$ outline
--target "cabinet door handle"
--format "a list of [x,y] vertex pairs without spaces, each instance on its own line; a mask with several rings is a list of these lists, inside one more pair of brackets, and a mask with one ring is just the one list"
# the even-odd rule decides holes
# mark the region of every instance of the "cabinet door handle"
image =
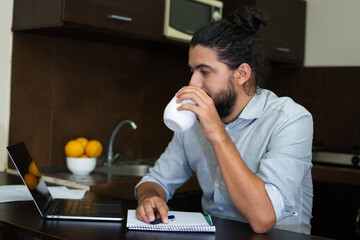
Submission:
[[126,21],[128,22],[132,21],[132,18],[128,17],[126,17],[118,15],[110,15],[106,18],[111,19],[113,19],[122,21]]
[[278,47],[274,49],[278,52],[288,53],[291,51],[289,50],[291,49],[282,47]]
[[358,208],[356,217],[355,221],[356,227],[356,232],[360,232],[360,208]]

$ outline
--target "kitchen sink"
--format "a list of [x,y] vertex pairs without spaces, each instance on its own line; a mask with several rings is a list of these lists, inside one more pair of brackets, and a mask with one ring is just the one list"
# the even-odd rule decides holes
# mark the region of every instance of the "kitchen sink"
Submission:
[[147,174],[154,163],[150,163],[146,162],[147,163],[133,161],[135,162],[119,162],[110,166],[100,166],[95,168],[94,172],[104,173],[117,175],[122,176],[132,176],[141,177]]

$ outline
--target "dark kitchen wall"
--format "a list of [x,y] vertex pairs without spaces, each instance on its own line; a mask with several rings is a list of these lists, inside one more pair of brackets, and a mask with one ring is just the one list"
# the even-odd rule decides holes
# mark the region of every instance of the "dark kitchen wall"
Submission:
[[82,136],[91,139],[98,139],[103,143],[104,149],[101,159],[105,157],[110,136],[117,123],[123,119],[131,119],[139,126],[135,132],[129,125],[124,125],[115,138],[114,151],[119,152],[122,160],[145,159],[158,157],[167,145],[172,136],[172,132],[166,128],[162,120],[163,109],[178,89],[188,83],[189,77],[189,72],[187,64],[187,47],[152,44],[140,41],[125,41],[116,45],[67,39],[14,32],[12,70],[10,132],[9,141],[11,145],[23,140],[39,166],[65,165],[64,145],[68,140]]
[[[163,109],[171,98],[180,87],[188,84],[189,74],[187,63],[188,50],[186,46],[155,43],[128,40],[114,44],[75,40],[22,33],[14,33],[12,68],[10,132],[9,140],[10,145],[24,140],[39,166],[65,165],[64,145],[69,140],[80,136],[100,140],[104,146],[104,152],[100,159],[104,159],[111,133],[117,123],[123,119],[132,119],[139,127],[135,132],[129,125],[124,125],[115,138],[114,150],[120,153],[121,160],[148,159],[155,159],[162,153],[173,133],[164,126],[162,119]],[[272,64],[266,87],[272,90],[280,96],[289,96],[304,106],[314,115],[314,142],[331,151],[351,151],[354,145],[360,146],[360,100],[358,93],[360,86],[360,67],[328,67],[308,68]]]

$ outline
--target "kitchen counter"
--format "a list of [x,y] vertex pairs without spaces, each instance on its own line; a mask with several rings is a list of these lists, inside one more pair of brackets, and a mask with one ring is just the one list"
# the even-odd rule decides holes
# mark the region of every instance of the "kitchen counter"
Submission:
[[[72,188],[77,188],[96,192],[110,196],[133,200],[135,199],[134,192],[135,185],[141,180],[141,177],[123,176],[112,174],[93,172],[88,175],[79,175],[73,174],[67,170],[66,166],[57,166],[55,167],[43,167],[39,168],[45,182],[54,184],[63,185]],[[177,190],[175,195],[191,194],[200,192],[200,187],[194,174],[186,183]],[[17,171],[14,169],[6,169],[7,173],[18,175]]]
[[359,168],[341,165],[319,163],[315,163],[312,169],[313,185],[313,209],[312,213],[313,217],[311,222],[313,234],[339,239],[360,239],[360,226],[358,221],[360,212],[360,170]]
[[[56,184],[63,185],[69,187],[83,189],[89,191],[91,190],[111,196],[129,199],[134,199],[134,188],[141,178],[141,177],[120,176],[118,175],[93,172],[88,175],[77,175],[73,174],[67,170],[66,166],[58,166],[56,167],[43,167],[39,169],[43,175],[46,182]],[[360,186],[360,169],[337,166],[320,164],[314,163],[312,170],[313,181],[324,182],[329,182],[354,185]],[[193,175],[187,182],[176,191],[176,194],[184,194],[188,193],[201,192],[200,186],[197,181],[196,175]],[[7,173],[18,175],[17,171],[14,169],[8,169]]]
[[312,173],[313,181],[316,181],[334,183],[347,184],[360,186],[360,169],[358,168],[352,168],[336,165],[318,164],[314,163],[312,170]]

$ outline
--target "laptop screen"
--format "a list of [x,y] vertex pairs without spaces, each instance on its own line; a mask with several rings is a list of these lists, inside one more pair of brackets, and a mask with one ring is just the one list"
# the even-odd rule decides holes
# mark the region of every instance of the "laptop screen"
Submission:
[[52,197],[42,177],[30,155],[24,143],[20,141],[20,143],[13,145],[7,147],[7,151],[12,161],[20,175],[23,181],[29,190],[41,214],[43,213],[47,205],[52,201]]

